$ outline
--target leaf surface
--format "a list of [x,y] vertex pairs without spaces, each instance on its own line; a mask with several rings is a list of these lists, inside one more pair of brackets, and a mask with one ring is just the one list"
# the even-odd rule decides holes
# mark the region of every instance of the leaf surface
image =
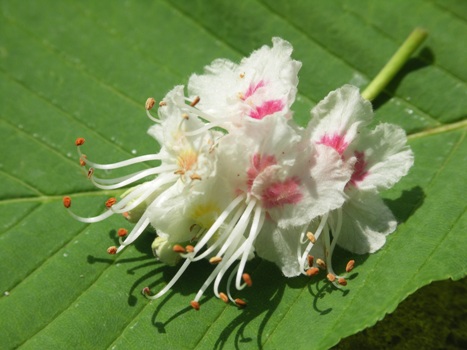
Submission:
[[[467,34],[467,9],[462,1],[312,1],[239,0],[234,2],[206,1],[105,2],[101,1],[24,2],[4,1],[0,4],[0,137],[3,145],[0,160],[0,259],[4,267],[0,270],[0,336],[3,348],[114,348],[128,349],[150,347],[182,349],[239,348],[282,349],[286,343],[298,348],[327,348],[383,318],[409,295],[434,280],[463,278],[467,273],[465,204],[467,80],[465,44],[459,39]],[[118,257],[106,255],[106,247],[116,244],[116,228],[132,226],[118,216],[89,226],[73,220],[62,207],[62,196],[72,194],[75,211],[83,215],[95,215],[103,211],[105,200],[119,192],[98,192],[83,174],[74,145],[75,137],[86,137],[86,154],[99,162],[110,162],[157,151],[159,147],[145,133],[151,122],[144,116],[144,102],[149,95],[160,100],[174,85],[185,84],[191,72],[199,72],[215,58],[223,57],[237,61],[278,35],[294,45],[294,58],[303,62],[294,118],[303,125],[308,120],[310,108],[332,90],[348,82],[364,88],[416,25],[427,28],[430,38],[375,103],[376,120],[399,124],[407,131],[416,162],[409,175],[383,196],[401,224],[383,249],[374,255],[355,256],[338,249],[334,266],[342,271],[350,257],[356,260],[355,276],[345,291],[331,289],[323,277],[285,279],[273,264],[255,260],[248,267],[255,285],[240,294],[250,302],[244,311],[220,302],[208,291],[198,313],[188,305],[212,268],[206,263],[194,264],[165,297],[149,303],[139,292],[146,285],[158,291],[177,271],[154,261],[150,247],[155,234],[148,232]]]

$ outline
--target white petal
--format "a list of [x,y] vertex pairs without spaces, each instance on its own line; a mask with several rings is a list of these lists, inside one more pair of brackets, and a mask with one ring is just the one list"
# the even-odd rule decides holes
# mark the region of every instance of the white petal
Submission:
[[383,123],[378,125],[375,129],[367,134],[362,134],[357,143],[351,147],[355,150],[364,152],[365,158],[367,175],[364,176],[363,180],[357,183],[358,190],[376,190],[380,191],[391,187],[407,174],[414,161],[413,153],[410,148],[406,145],[406,135],[403,129],[395,125]]
[[397,223],[392,213],[377,194],[366,192],[360,192],[354,191],[349,199],[342,208],[343,214],[343,223],[341,232],[338,241],[338,245],[354,253],[361,254],[372,253],[378,250],[385,244],[387,235],[391,233],[396,229]]

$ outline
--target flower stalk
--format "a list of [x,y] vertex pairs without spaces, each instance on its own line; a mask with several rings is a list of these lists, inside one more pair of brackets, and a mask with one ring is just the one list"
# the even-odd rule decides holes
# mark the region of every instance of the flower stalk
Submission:
[[385,88],[406,63],[411,56],[420,46],[424,41],[429,33],[424,29],[417,26],[396,52],[377,75],[362,93],[362,96],[369,101],[373,101]]

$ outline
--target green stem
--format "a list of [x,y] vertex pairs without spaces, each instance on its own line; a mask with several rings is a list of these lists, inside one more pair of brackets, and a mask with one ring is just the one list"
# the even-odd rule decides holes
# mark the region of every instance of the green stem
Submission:
[[421,28],[416,28],[409,36],[374,79],[363,92],[361,96],[370,101],[374,100],[384,89],[405,64],[414,52],[423,42],[427,36],[427,31]]

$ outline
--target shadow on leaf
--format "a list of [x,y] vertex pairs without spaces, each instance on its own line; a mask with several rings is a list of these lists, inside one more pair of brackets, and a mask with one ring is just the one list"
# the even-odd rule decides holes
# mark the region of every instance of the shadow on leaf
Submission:
[[413,72],[427,67],[431,65],[435,62],[435,57],[433,51],[429,47],[425,47],[420,51],[418,55],[409,59],[404,66],[395,76],[386,88],[384,92],[379,95],[373,102],[373,108],[376,110],[383,105],[390,99],[394,96],[397,89],[403,80],[406,76]]

